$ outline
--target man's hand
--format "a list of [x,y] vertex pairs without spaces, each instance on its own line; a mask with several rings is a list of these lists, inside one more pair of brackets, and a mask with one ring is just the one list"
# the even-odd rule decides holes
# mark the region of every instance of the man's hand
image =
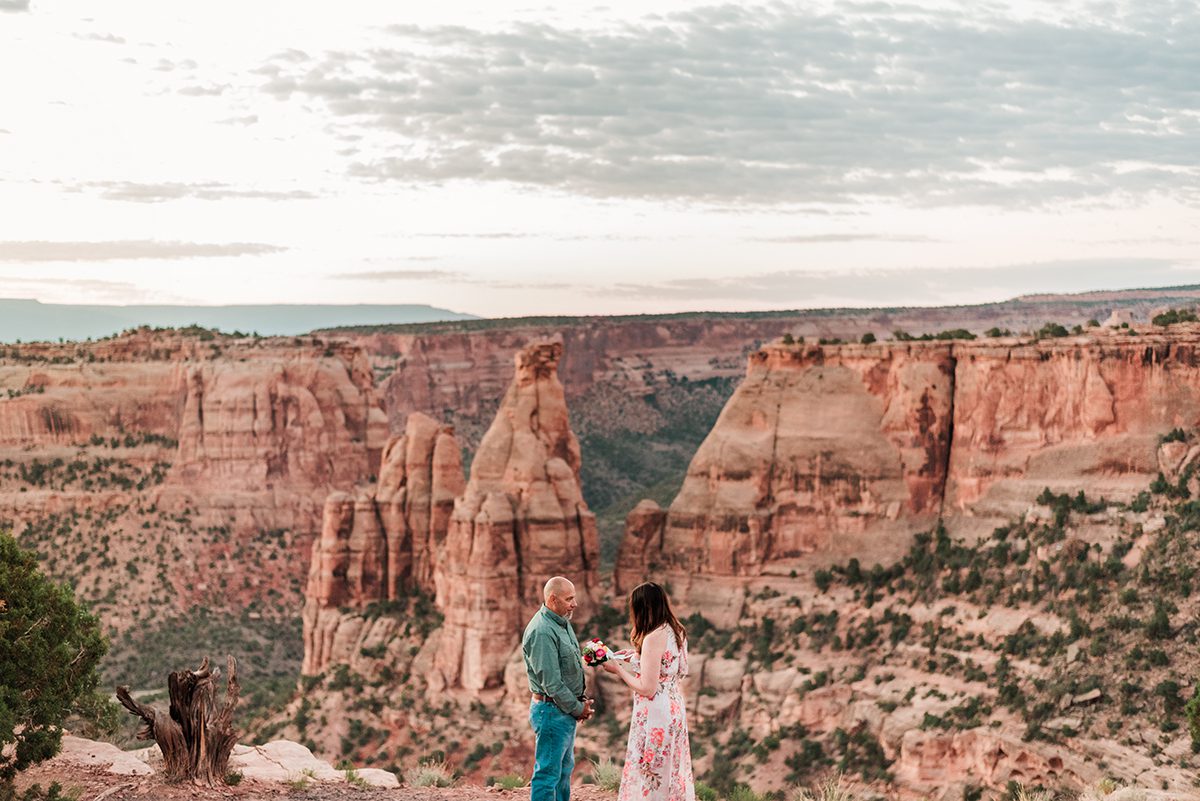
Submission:
[[584,700],[584,707],[581,713],[576,718],[577,721],[582,722],[589,720],[594,714],[594,710],[593,706],[594,702],[591,698]]

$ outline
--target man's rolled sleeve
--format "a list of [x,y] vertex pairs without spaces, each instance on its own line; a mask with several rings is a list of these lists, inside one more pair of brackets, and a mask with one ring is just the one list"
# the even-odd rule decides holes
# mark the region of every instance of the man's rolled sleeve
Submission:
[[563,679],[559,661],[558,648],[552,636],[538,631],[531,639],[529,657],[533,673],[544,694],[550,697],[558,708],[573,717],[577,717],[583,713],[584,705],[567,686]]

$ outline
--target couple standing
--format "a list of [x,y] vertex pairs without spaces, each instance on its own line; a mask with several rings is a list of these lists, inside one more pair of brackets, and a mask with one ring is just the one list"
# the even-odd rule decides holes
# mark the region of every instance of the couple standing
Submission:
[[[618,652],[601,666],[618,677],[634,691],[630,730],[618,801],[694,801],[695,797],[684,698],[679,682],[688,672],[686,632],[672,612],[665,591],[655,583],[644,583],[632,590],[629,601],[633,651]],[[532,696],[530,718],[536,737],[535,766],[531,781],[531,801],[569,801],[576,724],[593,716],[593,701],[584,695],[585,679],[580,647],[570,620],[577,605],[574,585],[564,577],[553,577],[544,585],[544,604],[529,623],[523,636],[522,649]]]

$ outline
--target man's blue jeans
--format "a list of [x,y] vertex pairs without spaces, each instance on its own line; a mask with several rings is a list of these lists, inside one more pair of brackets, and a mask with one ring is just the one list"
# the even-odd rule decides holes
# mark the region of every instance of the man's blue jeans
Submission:
[[530,721],[535,734],[535,767],[530,783],[531,791],[531,801],[569,801],[571,776],[574,766],[574,741],[577,721],[573,717],[561,711],[552,701],[536,701],[531,704]]

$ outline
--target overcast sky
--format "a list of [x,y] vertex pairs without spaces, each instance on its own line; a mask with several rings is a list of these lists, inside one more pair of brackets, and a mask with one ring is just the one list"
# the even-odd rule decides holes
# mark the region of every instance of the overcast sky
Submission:
[[554,6],[501,2],[355,3],[0,0],[0,296],[83,303],[425,303],[486,316],[981,302],[1032,292],[1200,283],[1200,12],[1194,2],[704,4],[647,0]]

